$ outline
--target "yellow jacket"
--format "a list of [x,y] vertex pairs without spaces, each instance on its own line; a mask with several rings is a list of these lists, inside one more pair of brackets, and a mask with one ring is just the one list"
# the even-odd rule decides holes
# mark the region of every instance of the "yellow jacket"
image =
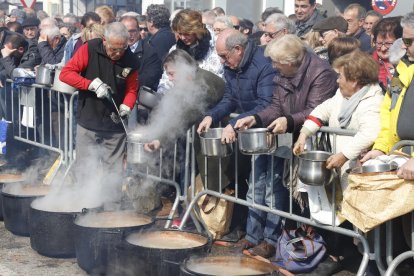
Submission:
[[397,133],[397,127],[398,117],[403,99],[407,89],[412,81],[414,74],[414,64],[407,63],[401,60],[396,68],[397,73],[399,74],[398,77],[403,85],[401,92],[399,95],[394,108],[391,109],[391,105],[392,101],[390,92],[387,92],[382,103],[381,108],[380,116],[381,124],[381,129],[377,138],[375,141],[373,148],[382,151],[386,154],[389,154],[392,148],[400,139]]

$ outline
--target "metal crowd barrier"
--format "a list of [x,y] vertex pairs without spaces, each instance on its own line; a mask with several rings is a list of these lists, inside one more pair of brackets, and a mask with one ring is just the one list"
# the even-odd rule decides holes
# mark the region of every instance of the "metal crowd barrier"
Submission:
[[[393,246],[392,241],[393,234],[393,230],[392,223],[393,225],[393,220],[386,222],[386,259],[388,266],[385,272],[382,269],[381,273],[386,276],[396,275],[397,273],[395,271],[398,265],[402,263],[403,261],[414,257],[414,211],[410,213],[411,221],[411,243],[410,250],[403,252],[394,258],[392,255]],[[410,147],[410,150],[412,153],[414,145],[414,141],[408,140],[403,140],[396,143],[393,147],[392,151],[399,150],[405,147]]]
[[8,79],[2,89],[1,104],[4,119],[11,122],[13,127],[13,135],[14,139],[43,149],[58,153],[59,155],[59,161],[55,170],[48,180],[49,184],[53,180],[56,173],[62,166],[68,167],[74,160],[74,155],[72,131],[73,125],[73,99],[77,94],[64,93],[52,89],[51,87],[37,84],[26,85],[22,84],[17,84]]
[[[193,197],[183,217],[179,229],[183,229],[194,208],[198,213],[197,201],[204,195],[209,195],[235,203],[260,210],[265,212],[269,212],[294,221],[307,224],[319,228],[354,238],[360,240],[363,247],[362,260],[358,269],[357,275],[363,276],[367,267],[370,256],[369,246],[366,238],[356,230],[352,230],[337,226],[335,226],[336,212],[333,212],[331,225],[327,225],[321,224],[311,219],[294,214],[292,209],[293,195],[293,190],[289,188],[289,211],[287,212],[263,205],[255,203],[253,194],[253,202],[249,202],[245,199],[241,199],[238,192],[239,188],[238,177],[238,161],[237,157],[238,153],[237,141],[233,148],[236,156],[235,161],[235,195],[231,196],[227,195],[222,192],[222,178],[219,179],[219,191],[209,190],[207,187],[196,195],[193,188]],[[324,127],[319,131],[328,133],[333,137],[332,144],[334,154],[336,150],[335,147],[337,136],[351,136],[355,135],[355,131],[332,128]],[[293,158],[289,158],[290,174],[290,179],[293,179]],[[332,185],[332,199],[333,205],[332,209],[335,210],[335,185]],[[194,165],[191,166],[191,182],[193,187],[195,175]],[[190,140],[192,144],[192,148],[194,153],[194,134],[195,136],[194,126],[191,135]],[[251,177],[252,181],[251,185],[254,192],[255,177]],[[254,154],[252,157],[252,174],[254,174]],[[193,154],[191,161],[194,163],[195,159]],[[205,164],[208,162],[207,157],[205,157]],[[221,165],[219,171],[218,173],[221,173]],[[273,202],[271,202],[270,206],[273,206]],[[273,155],[271,159],[275,159]],[[205,229],[207,233],[209,233],[207,229]],[[274,194],[272,190],[272,195]]]

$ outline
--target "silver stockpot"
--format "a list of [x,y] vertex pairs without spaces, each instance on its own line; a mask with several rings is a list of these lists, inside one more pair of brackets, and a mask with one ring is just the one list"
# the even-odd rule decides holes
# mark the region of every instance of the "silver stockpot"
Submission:
[[326,168],[326,162],[328,158],[332,155],[332,153],[323,151],[308,151],[301,153],[298,157],[299,161],[298,166],[298,177],[300,181],[307,185],[316,186],[321,186],[329,184],[331,182],[333,175],[333,170]]
[[75,92],[76,90],[77,89],[73,87],[61,81],[60,81],[59,77],[62,69],[61,68],[57,68],[55,74],[53,86],[52,88],[53,90],[65,93],[69,93],[71,94]]
[[221,141],[221,137],[223,130],[223,128],[210,128],[208,131],[200,134],[201,150],[203,155],[211,157],[225,157],[231,155],[233,151],[233,148],[232,144],[223,144]]
[[138,133],[128,133],[127,138],[127,162],[130,164],[141,164],[146,163],[153,157],[152,153],[145,151],[144,146],[147,142],[143,142],[142,138],[142,134]]
[[161,98],[161,96],[159,95],[154,91],[148,87],[144,86],[141,86],[138,95],[138,102],[142,105],[150,109],[153,109],[159,102]]
[[266,128],[251,128],[253,129],[238,130],[238,138],[239,150],[244,154],[250,155],[253,154],[268,154],[274,152],[276,148],[276,135]]
[[49,86],[50,86],[53,84],[54,70],[46,66],[42,65],[41,65],[37,67],[36,71],[36,75],[35,82],[38,84]]

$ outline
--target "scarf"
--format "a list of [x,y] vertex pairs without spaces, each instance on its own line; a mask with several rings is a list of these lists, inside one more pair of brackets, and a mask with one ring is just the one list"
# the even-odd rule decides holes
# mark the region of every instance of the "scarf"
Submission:
[[338,120],[340,124],[340,127],[344,129],[345,128],[349,125],[350,121],[355,110],[359,104],[361,100],[366,94],[368,92],[369,88],[368,86],[364,86],[364,87],[354,94],[348,99],[344,98],[339,115],[338,116]]

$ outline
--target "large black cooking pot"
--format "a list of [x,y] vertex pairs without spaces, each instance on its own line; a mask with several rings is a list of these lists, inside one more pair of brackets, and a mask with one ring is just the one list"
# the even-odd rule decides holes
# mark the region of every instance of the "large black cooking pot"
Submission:
[[124,236],[131,231],[142,229],[151,225],[153,221],[150,217],[138,214],[132,210],[123,210],[125,211],[84,212],[76,217],[74,224],[76,256],[78,265],[84,270],[90,274],[95,275],[103,275],[107,274],[108,259],[111,251],[115,250],[115,247],[121,243]]
[[218,275],[248,275],[252,276],[279,275],[270,264],[245,256],[202,256],[198,257],[191,257],[182,262],[180,274],[182,276],[200,276],[209,275],[213,276]]
[[191,256],[205,254],[211,248],[211,241],[207,237],[200,234],[175,230],[150,230],[146,231],[134,231],[126,236],[121,246],[117,246],[111,255],[111,264],[108,270],[110,274],[117,275],[144,275],[148,276],[169,275],[175,276],[180,274],[180,265],[182,261]]
[[24,236],[29,236],[29,211],[31,202],[35,199],[42,196],[46,195],[48,191],[49,186],[41,185],[23,185],[7,184],[3,186],[1,194],[2,202],[3,213],[5,228],[14,234]]
[[32,248],[40,254],[48,257],[69,258],[74,258],[76,255],[74,237],[74,220],[77,215],[81,214],[81,211],[58,211],[44,210],[40,209],[36,203],[40,199],[36,199],[31,203],[29,211],[29,221],[30,243]]
[[[24,179],[25,178],[21,175],[13,174],[0,174],[0,189],[1,191],[4,185],[4,184],[9,183],[17,183],[15,184],[23,183]],[[2,198],[0,195],[0,220],[3,220],[3,215]]]

